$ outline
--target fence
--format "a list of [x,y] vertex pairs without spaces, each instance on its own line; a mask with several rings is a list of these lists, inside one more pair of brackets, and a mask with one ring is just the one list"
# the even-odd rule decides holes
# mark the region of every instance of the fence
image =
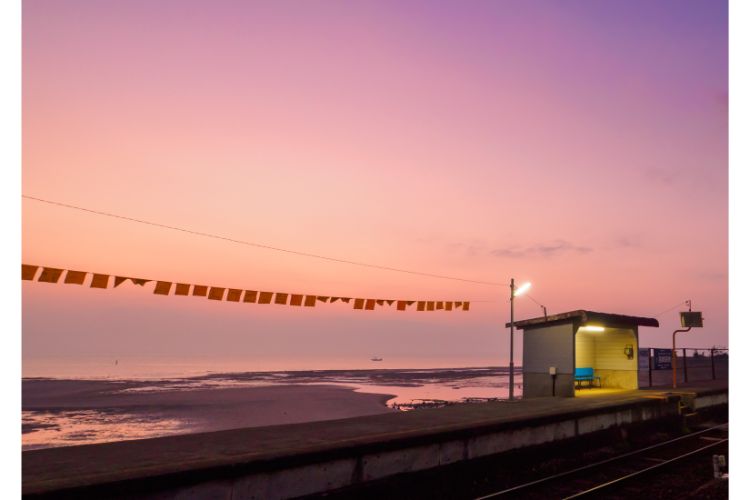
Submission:
[[[713,380],[728,380],[728,366],[729,362],[728,349],[720,348],[678,348],[676,354],[677,382],[679,386],[694,382]],[[671,349],[651,348],[639,348],[639,387],[663,386],[672,384],[672,370]]]

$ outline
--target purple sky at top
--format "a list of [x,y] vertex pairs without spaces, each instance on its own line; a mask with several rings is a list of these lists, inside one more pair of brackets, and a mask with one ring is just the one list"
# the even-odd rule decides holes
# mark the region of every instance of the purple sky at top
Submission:
[[[485,281],[531,280],[533,297],[555,312],[581,308],[649,316],[689,298],[705,313],[706,328],[691,335],[690,344],[704,346],[727,343],[727,5],[721,1],[273,2],[121,1],[25,1],[23,7],[23,194],[302,251]],[[23,359],[51,356],[237,355],[257,359],[412,357],[456,360],[456,365],[506,359],[507,290],[322,262],[92,216],[25,200],[23,206],[23,261],[28,263],[238,287],[362,296],[475,300],[471,313],[442,316],[381,311],[366,314],[332,306],[311,311],[255,308],[151,296],[148,291],[129,289],[107,292],[34,283],[23,284]],[[678,318],[675,313],[660,318],[663,328],[642,331],[642,345],[667,345]],[[536,303],[518,300],[520,318],[539,314]]]

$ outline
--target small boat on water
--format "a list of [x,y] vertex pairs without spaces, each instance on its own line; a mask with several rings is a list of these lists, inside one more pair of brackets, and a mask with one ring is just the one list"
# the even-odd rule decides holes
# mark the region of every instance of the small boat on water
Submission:
[[375,356],[371,358],[371,361],[375,362],[379,362],[383,360],[383,358]]

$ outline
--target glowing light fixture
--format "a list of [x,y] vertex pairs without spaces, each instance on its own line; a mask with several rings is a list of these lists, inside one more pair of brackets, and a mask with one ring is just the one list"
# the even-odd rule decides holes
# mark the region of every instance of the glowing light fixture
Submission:
[[515,290],[513,295],[515,296],[519,296],[526,292],[531,286],[531,282],[526,282],[526,283],[520,286]]
[[601,332],[605,331],[605,328],[601,326],[587,325],[586,326],[582,326],[578,329],[582,331],[597,332]]

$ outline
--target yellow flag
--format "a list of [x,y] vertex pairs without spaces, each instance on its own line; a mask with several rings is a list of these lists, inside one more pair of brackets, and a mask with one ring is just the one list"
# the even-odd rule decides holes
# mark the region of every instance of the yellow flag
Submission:
[[190,284],[178,283],[177,282],[174,294],[176,295],[185,296],[189,295],[190,288]]
[[374,310],[374,307],[376,303],[376,300],[374,299],[367,299],[366,302],[365,309],[368,310]]
[[261,291],[259,295],[259,298],[258,303],[261,304],[270,304],[273,296],[273,292],[265,292]]
[[363,309],[364,303],[364,299],[358,298],[356,298],[354,304],[354,309]]
[[86,272],[68,270],[65,278],[64,283],[69,284],[75,284],[82,285],[84,282],[86,276]]
[[316,303],[316,301],[319,297],[312,295],[306,295],[305,298],[304,305],[307,307],[315,307]]
[[242,290],[238,289],[228,289],[226,299],[227,301],[238,302],[240,301]]
[[193,296],[199,296],[203,297],[207,296],[208,290],[208,286],[200,285],[194,285],[193,288]]
[[53,283],[57,283],[63,271],[62,269],[44,267],[38,281],[43,282]]
[[167,295],[169,295],[169,292],[171,288],[172,283],[170,282],[158,281],[157,282],[154,289],[154,294]]
[[290,305],[293,306],[301,306],[304,296],[299,294],[292,294],[291,296]]
[[275,295],[275,299],[274,304],[286,305],[288,300],[288,293],[276,293]]
[[255,303],[257,299],[258,291],[246,290],[244,295],[243,302],[248,303]]
[[109,282],[109,275],[101,274],[93,274],[92,280],[90,286],[90,287],[95,288],[100,288],[107,289]]
[[22,264],[22,280],[33,280],[37,271],[40,268],[37,266]]

